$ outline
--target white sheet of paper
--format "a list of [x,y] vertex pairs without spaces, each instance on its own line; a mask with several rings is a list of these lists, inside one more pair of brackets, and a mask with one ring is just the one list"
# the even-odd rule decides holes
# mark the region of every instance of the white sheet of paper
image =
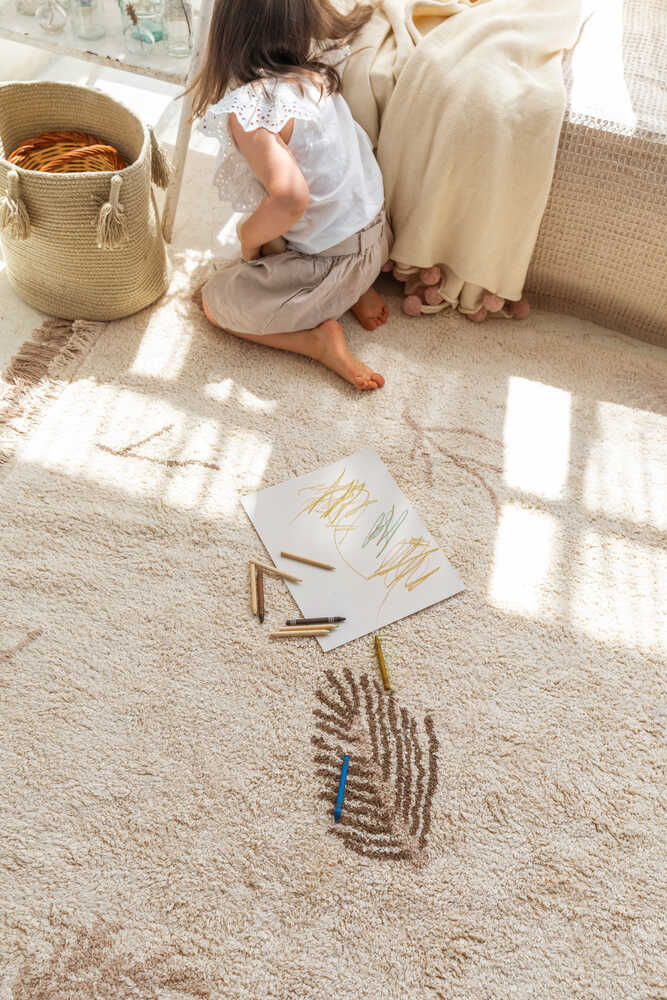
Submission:
[[[241,502],[276,566],[301,578],[302,583],[286,583],[304,617],[341,616],[347,618],[329,636],[318,638],[325,652],[463,591],[465,585],[371,446],[347,457],[313,472],[245,496]],[[335,571],[327,571],[280,557],[281,549],[334,565]]]

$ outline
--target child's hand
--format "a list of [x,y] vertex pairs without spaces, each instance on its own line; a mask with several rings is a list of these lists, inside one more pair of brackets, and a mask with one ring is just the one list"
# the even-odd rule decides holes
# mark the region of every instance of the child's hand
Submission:
[[287,246],[286,239],[282,236],[280,236],[262,245],[261,250],[261,256],[264,257],[283,254],[286,250]]
[[250,261],[258,259],[260,256],[261,247],[251,247],[242,241],[241,246],[241,250],[243,259]]
[[254,260],[259,258],[261,254],[261,246],[254,247],[247,239],[247,238],[244,234],[245,223],[247,220],[240,222],[237,227],[237,236],[241,245],[241,253],[244,260]]

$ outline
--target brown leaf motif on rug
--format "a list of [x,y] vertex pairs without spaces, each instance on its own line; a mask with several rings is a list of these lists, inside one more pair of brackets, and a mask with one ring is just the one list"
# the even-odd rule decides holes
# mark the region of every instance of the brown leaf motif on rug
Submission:
[[192,459],[180,460],[163,458],[142,454],[138,451],[141,447],[170,433],[175,425],[169,424],[146,437],[131,443],[120,449],[114,449],[109,446],[98,444],[97,449],[113,456],[133,459],[170,468],[183,468],[194,466],[214,471],[220,471],[220,466],[216,463]]
[[25,961],[13,986],[11,1000],[120,1000],[135,997],[145,1000],[161,1000],[167,990],[170,997],[200,998],[207,1000],[212,996],[210,988],[201,971],[174,968],[172,950],[160,950],[141,961],[122,947],[119,939],[120,925],[107,923],[98,917],[90,928],[80,925],[70,930],[56,932],[52,940],[51,958],[45,961]]
[[315,692],[318,704],[314,710],[316,732],[312,739],[317,776],[321,786],[319,798],[330,807],[332,821],[343,755],[348,752],[350,760],[341,820],[330,831],[348,848],[363,856],[390,861],[409,860],[418,861],[424,854],[430,829],[432,801],[437,785],[438,743],[430,716],[424,718],[425,744],[423,748],[415,718],[399,706],[394,696],[364,674],[358,681],[347,667],[341,679],[332,669],[326,672],[326,683]]
[[433,485],[433,452],[439,454],[473,479],[488,495],[497,518],[500,518],[500,504],[496,491],[490,484],[484,472],[488,471],[497,476],[502,476],[502,468],[490,462],[468,455],[463,455],[446,446],[446,439],[451,436],[460,439],[477,440],[482,446],[491,451],[502,450],[502,443],[490,438],[471,428],[440,426],[422,427],[406,408],[403,414],[405,422],[413,431],[415,436],[409,458],[414,463],[419,455],[425,460],[425,474],[430,485]]
[[14,657],[14,656],[30,645],[43,634],[41,629],[36,629],[28,632],[23,639],[8,649],[0,649],[0,663],[9,663]]

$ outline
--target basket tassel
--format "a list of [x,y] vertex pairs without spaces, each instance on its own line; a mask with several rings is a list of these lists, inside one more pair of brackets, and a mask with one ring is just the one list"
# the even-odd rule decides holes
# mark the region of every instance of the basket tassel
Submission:
[[109,201],[103,204],[99,212],[97,228],[97,235],[98,247],[105,250],[114,249],[128,240],[127,220],[123,204],[119,201],[122,181],[119,175],[114,175],[111,179],[110,195]]
[[172,167],[165,153],[159,144],[154,134],[153,129],[149,127],[149,131],[151,142],[151,178],[153,183],[163,189],[167,188],[170,182],[172,173]]
[[6,232],[10,237],[16,240],[26,240],[30,234],[31,229],[29,215],[25,204],[19,195],[19,176],[17,170],[10,170],[7,177],[8,188],[6,196],[0,201],[0,231]]

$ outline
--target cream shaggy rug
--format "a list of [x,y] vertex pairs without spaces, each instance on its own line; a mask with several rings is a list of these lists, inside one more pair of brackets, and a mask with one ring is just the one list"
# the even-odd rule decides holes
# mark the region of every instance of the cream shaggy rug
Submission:
[[[386,389],[364,396],[313,364],[214,333],[191,300],[200,261],[185,257],[167,297],[152,310],[109,326],[56,332],[60,340],[33,387],[39,422],[17,428],[0,473],[0,725],[0,999],[8,1000],[128,1000],[132,998],[223,998],[229,1000],[656,1000],[664,995],[665,834],[660,767],[664,751],[666,369],[665,363],[576,320],[544,315],[476,327],[453,315],[408,321],[396,308],[386,329],[370,335],[348,324],[356,351],[387,376]],[[369,637],[324,655],[314,642],[271,643],[268,629],[297,610],[279,582],[267,583],[267,623],[251,620],[246,559],[263,551],[238,501],[242,493],[312,470],[366,444],[373,444],[467,583],[465,593],[384,630],[395,696],[382,693]],[[332,810],[341,748],[353,755],[343,823],[333,827]]]

